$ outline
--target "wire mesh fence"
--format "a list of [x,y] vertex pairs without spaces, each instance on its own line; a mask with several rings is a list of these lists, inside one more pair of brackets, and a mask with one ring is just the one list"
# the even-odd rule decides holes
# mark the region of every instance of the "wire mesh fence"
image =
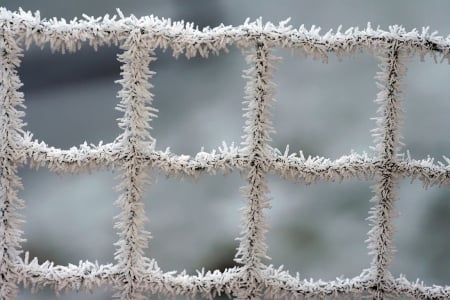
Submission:
[[[0,150],[0,212],[0,294],[3,299],[15,299],[19,284],[34,291],[50,286],[56,293],[66,290],[91,290],[102,286],[113,287],[119,299],[140,299],[152,295],[167,297],[179,296],[212,298],[223,294],[239,299],[307,297],[372,297],[379,300],[388,297],[408,297],[422,299],[450,299],[450,286],[427,286],[419,281],[411,282],[404,277],[394,278],[390,272],[390,264],[394,254],[393,244],[396,191],[399,179],[406,177],[423,181],[424,187],[450,184],[450,160],[435,163],[434,159],[415,160],[400,152],[402,143],[399,131],[402,123],[402,79],[406,72],[405,59],[417,53],[422,57],[429,55],[442,62],[450,57],[450,40],[424,30],[407,32],[401,26],[393,26],[386,31],[369,26],[362,30],[354,28],[321,34],[319,27],[293,29],[286,20],[277,24],[247,21],[238,27],[222,26],[200,30],[190,23],[176,22],[151,16],[139,18],[123,16],[118,10],[118,16],[95,18],[86,16],[81,20],[66,21],[62,19],[41,20],[38,13],[16,12],[0,9],[1,33]],[[278,58],[271,53],[278,47],[295,49],[316,59],[326,61],[331,54],[343,59],[359,51],[366,51],[380,60],[376,80],[380,90],[375,100],[378,106],[373,153],[349,153],[335,160],[292,153],[271,147],[273,94],[276,88],[271,79]],[[267,182],[269,173],[303,184],[352,179],[377,179],[369,217],[371,228],[368,234],[368,248],[372,259],[358,277],[340,278],[332,281],[306,280],[280,267],[263,264],[267,255],[265,210],[270,209]],[[17,69],[21,62],[23,50],[33,44],[42,47],[47,45],[55,52],[76,52],[84,43],[95,49],[103,45],[117,44],[123,50],[117,57],[122,65],[118,108],[123,114],[118,123],[122,132],[112,143],[93,145],[84,144],[67,150],[58,149],[33,139],[32,133],[24,131],[24,95],[19,91],[22,85]],[[241,233],[235,259],[238,266],[224,270],[201,270],[196,276],[181,272],[166,272],[158,267],[158,262],[143,254],[151,235],[145,229],[146,215],[141,198],[147,188],[148,174],[153,168],[170,176],[198,178],[202,174],[214,175],[218,172],[240,171],[248,183],[241,189],[247,203],[242,211]],[[243,141],[238,145],[222,145],[212,152],[199,152],[193,157],[157,150],[151,132],[151,120],[159,114],[157,108],[152,106],[151,79],[154,74],[152,67],[156,49],[171,49],[174,56],[184,55],[188,57],[218,55],[232,46],[243,50],[248,66],[243,75],[247,82],[243,104],[245,124]],[[17,196],[22,183],[17,171],[21,165],[47,168],[56,173],[72,173],[102,169],[115,170],[121,173],[120,195],[115,204],[121,209],[115,227],[119,237],[115,245],[115,263],[104,265],[86,261],[76,265],[60,266],[47,261],[42,263],[22,251],[21,210],[26,203]]]

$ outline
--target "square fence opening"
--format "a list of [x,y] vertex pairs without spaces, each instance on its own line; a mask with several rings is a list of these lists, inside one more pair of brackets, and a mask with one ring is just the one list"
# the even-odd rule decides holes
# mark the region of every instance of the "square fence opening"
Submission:
[[118,102],[117,93],[120,87],[115,81],[120,78],[119,71],[119,63],[116,57],[118,51],[117,47],[99,47],[96,51],[86,43],[81,43],[81,49],[74,53],[52,53],[48,47],[41,49],[33,45],[29,50],[25,50],[23,61],[19,69],[19,74],[24,84],[22,90],[25,95],[26,115],[24,119],[27,125],[24,129],[31,132],[34,138],[56,148],[67,149],[87,142],[87,144],[110,143],[121,133],[116,120],[121,115],[115,108]]
[[118,213],[113,204],[118,196],[113,187],[115,183],[114,174],[103,171],[73,175],[58,175],[43,169],[36,170],[22,169],[20,173],[23,180],[24,190],[19,194],[26,204],[24,211],[26,222],[24,226],[24,237],[26,241],[23,245],[23,250],[29,252],[30,260],[36,257],[41,264],[47,261],[64,266],[70,264],[78,265],[79,261],[87,260],[104,264],[113,263],[113,245],[117,238],[113,228],[114,222],[113,218]]
[[231,47],[227,54],[224,50],[219,55],[212,54],[206,58],[198,57],[189,59],[182,55],[176,58],[170,56],[166,53],[156,52],[156,61],[150,64],[150,69],[155,72],[152,82],[154,86],[151,91],[154,95],[154,102],[158,109],[158,117],[152,123],[152,134],[157,140],[157,149],[163,150],[168,147],[175,153],[194,156],[203,147],[208,152],[222,145],[223,140],[229,144],[233,143],[240,144],[243,123],[242,118],[242,100],[245,81],[241,77],[245,64],[239,49]]
[[361,270],[367,267],[368,260],[366,239],[369,225],[366,219],[370,206],[369,200],[372,196],[371,182],[363,181],[355,181],[340,183],[326,183],[320,182],[308,185],[285,181],[277,177],[271,177],[269,181],[272,208],[267,212],[270,230],[268,234],[268,254],[272,258],[269,262],[276,267],[282,265],[294,275],[298,272],[303,279],[315,278],[325,280],[332,280],[338,277],[352,278],[360,274]]
[[412,158],[417,159],[424,159],[428,156],[435,158],[437,160],[444,161],[443,156],[450,156],[450,140],[446,138],[446,129],[450,127],[450,122],[448,116],[450,113],[450,87],[448,83],[450,79],[449,69],[449,65],[447,61],[442,61],[438,58],[434,59],[428,55],[422,60],[419,55],[415,55],[407,60],[408,71],[405,77],[403,100],[404,102],[404,129],[402,130],[403,140],[405,144],[403,151],[408,150]]
[[160,268],[166,271],[185,271],[189,274],[196,274],[196,270],[219,270],[223,272],[226,268],[231,268],[237,265],[233,260],[238,243],[235,239],[240,232],[239,223],[241,217],[239,211],[243,204],[240,188],[243,183],[238,173],[207,175],[202,176],[197,180],[178,178],[167,178],[152,172],[152,178],[148,190],[143,199],[149,221],[147,227],[152,236],[150,248],[146,251],[147,255],[157,261]]
[[303,151],[304,155],[320,156],[335,159],[344,154],[348,154],[353,150],[359,153],[364,151],[369,153],[372,140],[370,132],[375,127],[375,123],[370,119],[374,117],[377,108],[374,102],[377,89],[373,79],[377,70],[377,61],[371,56],[366,53],[358,53],[351,57],[338,58],[334,55],[329,55],[324,62],[319,58],[306,57],[301,52],[288,49],[278,49],[273,53],[282,59],[276,66],[274,81],[278,87],[275,94],[276,103],[273,108],[274,126],[277,132],[273,136],[273,146],[283,151],[285,146],[289,145],[292,152]]
[[449,198],[450,194],[448,187],[432,187],[425,190],[422,183],[417,181],[412,183],[407,179],[400,181],[400,186],[398,192],[398,199],[396,204],[398,215],[395,221],[397,229],[396,248],[397,250],[395,259],[392,266],[394,275],[396,277],[402,274],[413,280],[417,278],[427,284],[449,285],[450,271],[448,267],[450,264],[450,259],[447,254],[450,250],[450,243],[448,239],[442,237],[446,235],[450,230],[450,221],[448,217],[450,212]]

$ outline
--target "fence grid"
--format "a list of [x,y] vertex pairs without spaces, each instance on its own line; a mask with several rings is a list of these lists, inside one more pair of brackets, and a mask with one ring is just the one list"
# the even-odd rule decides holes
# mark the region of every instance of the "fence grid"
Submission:
[[[404,60],[415,54],[432,56],[436,61],[450,59],[450,40],[429,32],[427,28],[408,32],[400,26],[392,26],[386,31],[368,26],[364,29],[352,28],[344,32],[340,29],[321,34],[319,27],[293,29],[286,20],[276,25],[258,20],[235,27],[222,25],[216,28],[199,30],[192,24],[148,16],[140,18],[126,17],[118,10],[118,16],[88,17],[68,22],[63,19],[41,20],[38,12],[12,12],[0,7],[1,32],[0,37],[0,213],[0,295],[2,299],[16,299],[20,283],[33,291],[49,286],[57,292],[65,290],[91,290],[106,285],[117,291],[116,297],[122,299],[144,299],[148,295],[193,297],[197,295],[210,299],[223,293],[238,299],[345,296],[356,298],[366,296],[381,299],[388,297],[408,297],[420,299],[450,299],[450,286],[426,286],[418,280],[412,283],[404,277],[394,278],[388,270],[393,256],[393,241],[396,191],[400,177],[422,180],[424,187],[450,184],[450,160],[444,157],[445,163],[435,163],[433,159],[416,160],[400,153],[401,139],[399,132],[402,119],[402,79],[406,71]],[[380,89],[375,102],[379,105],[376,127],[373,131],[374,155],[351,153],[334,160],[321,157],[306,157],[272,148],[270,142],[272,133],[271,112],[275,87],[271,79],[276,58],[270,52],[278,47],[295,49],[324,62],[332,54],[344,59],[358,51],[368,51],[380,60],[380,69],[375,78]],[[287,271],[261,262],[266,256],[265,235],[268,231],[264,211],[270,207],[266,175],[270,173],[301,183],[376,178],[378,184],[374,188],[373,206],[369,213],[371,228],[368,234],[368,248],[373,260],[359,276],[328,281],[304,279]],[[118,124],[123,131],[112,144],[84,145],[66,150],[58,149],[34,140],[32,134],[24,131],[24,96],[20,89],[22,85],[17,71],[24,49],[33,44],[61,52],[79,50],[84,42],[96,49],[102,45],[118,44],[123,51],[117,58],[122,63],[118,109],[124,113]],[[240,242],[235,258],[239,265],[221,272],[217,270],[202,271],[195,275],[162,271],[155,260],[144,256],[150,235],[144,228],[146,217],[141,199],[144,192],[149,171],[156,168],[169,176],[199,177],[203,173],[213,175],[218,171],[239,170],[246,175],[247,185],[242,188],[247,201],[242,214]],[[155,149],[155,140],[151,135],[151,121],[159,111],[152,105],[151,64],[155,59],[155,49],[172,49],[174,56],[184,55],[188,57],[218,55],[233,45],[246,51],[249,69],[243,72],[247,82],[244,100],[245,120],[244,137],[240,146],[224,144],[212,153],[200,152],[192,157]],[[108,169],[121,171],[120,195],[115,204],[121,209],[116,226],[118,234],[114,264],[101,265],[87,261],[77,265],[59,266],[47,261],[41,264],[21,249],[23,216],[19,213],[26,203],[16,195],[22,186],[17,170],[20,165],[45,168],[58,173],[75,173],[87,170]]]

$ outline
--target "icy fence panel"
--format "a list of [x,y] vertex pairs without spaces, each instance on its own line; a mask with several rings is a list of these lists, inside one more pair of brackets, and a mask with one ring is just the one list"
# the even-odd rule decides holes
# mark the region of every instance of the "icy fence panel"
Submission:
[[[370,28],[331,32],[321,35],[318,28],[293,28],[284,21],[276,25],[259,21],[245,23],[239,27],[223,26],[200,31],[191,24],[152,17],[124,17],[118,10],[118,16],[95,18],[84,16],[83,20],[41,20],[38,13],[14,12],[0,9],[1,34],[0,41],[0,81],[0,213],[0,295],[2,299],[15,299],[19,284],[34,291],[49,286],[57,292],[65,290],[91,290],[101,286],[114,288],[119,299],[140,299],[150,295],[166,297],[184,296],[189,297],[200,296],[210,299],[223,293],[238,299],[341,296],[350,297],[370,296],[376,299],[388,297],[409,297],[421,299],[450,299],[450,286],[426,286],[419,281],[411,282],[404,277],[394,278],[388,270],[393,256],[393,216],[395,212],[395,194],[399,179],[406,177],[421,180],[425,187],[432,185],[448,185],[450,181],[450,161],[435,164],[433,159],[415,160],[400,153],[401,139],[399,133],[402,117],[402,77],[406,71],[404,60],[413,54],[430,55],[439,60],[450,59],[450,38],[443,38],[427,30],[406,32],[401,26],[391,26],[388,31]],[[276,59],[271,53],[275,47],[293,48],[319,60],[327,60],[329,55],[350,56],[356,51],[367,51],[379,58],[380,66],[376,79],[380,90],[377,96],[377,126],[373,131],[374,155],[351,153],[334,160],[321,157],[306,157],[272,148],[269,143],[273,132],[270,108],[274,105],[272,96],[275,87],[270,80]],[[267,177],[268,172],[303,184],[321,181],[338,181],[356,178],[377,180],[369,218],[371,226],[368,236],[368,247],[372,260],[359,276],[331,281],[306,280],[283,269],[262,263],[266,253],[265,235],[268,231],[264,210],[269,208]],[[20,65],[23,48],[33,44],[42,47],[48,44],[53,51],[77,51],[85,41],[93,48],[106,44],[117,44],[124,51],[117,56],[122,65],[118,109],[124,113],[118,124],[123,131],[112,144],[84,145],[66,150],[57,149],[32,139],[32,134],[23,130],[24,97],[20,90],[22,84],[16,68]],[[237,170],[246,175],[247,185],[242,189],[247,201],[242,214],[240,244],[234,260],[240,265],[224,271],[206,270],[193,276],[185,273],[164,272],[153,259],[143,256],[151,235],[143,229],[146,217],[141,199],[148,174],[155,167],[169,176],[199,177],[202,173],[213,175],[217,172]],[[244,102],[245,136],[240,146],[223,145],[211,153],[200,152],[193,157],[156,150],[150,127],[151,120],[158,114],[157,108],[152,107],[151,64],[155,59],[155,48],[172,49],[175,56],[184,55],[188,57],[218,55],[232,45],[245,50],[249,69],[243,72],[247,82]],[[115,203],[121,210],[116,227],[118,234],[114,264],[102,265],[86,261],[76,265],[61,266],[48,262],[40,264],[21,250],[21,230],[23,201],[16,195],[22,184],[16,168],[21,165],[44,167],[59,173],[75,173],[87,170],[105,169],[116,170],[121,173],[120,196]]]

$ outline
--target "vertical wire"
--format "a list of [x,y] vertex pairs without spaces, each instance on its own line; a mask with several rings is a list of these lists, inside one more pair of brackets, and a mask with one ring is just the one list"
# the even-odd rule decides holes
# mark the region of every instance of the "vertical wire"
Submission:
[[247,205],[243,210],[244,214],[242,220],[242,230],[240,239],[240,244],[235,260],[238,263],[242,264],[242,276],[236,296],[239,299],[252,299],[259,298],[261,294],[262,275],[261,270],[265,267],[261,260],[267,257],[267,246],[265,240],[265,235],[267,231],[267,225],[263,210],[270,207],[268,196],[269,192],[266,175],[269,168],[268,158],[272,150],[268,143],[271,139],[269,134],[273,132],[270,109],[273,101],[272,96],[275,87],[271,81],[272,71],[271,60],[275,59],[264,42],[258,42],[253,53],[247,56],[247,62],[254,65],[244,72],[244,76],[247,80],[246,93],[244,104],[247,104],[244,115],[246,119],[244,131],[244,151],[248,156],[249,171],[246,179],[248,184],[241,189],[247,200]]
[[24,124],[21,119],[25,113],[18,110],[17,107],[24,107],[23,93],[18,91],[22,84],[15,68],[20,65],[20,58],[22,50],[17,44],[9,22],[5,21],[1,24],[0,41],[0,155],[0,276],[0,299],[15,299],[18,292],[17,283],[18,279],[15,270],[15,265],[20,262],[21,247],[22,237],[21,223],[25,223],[19,210],[25,207],[24,201],[18,197],[18,190],[22,188],[21,180],[17,173],[18,164],[23,162],[24,158],[20,154],[20,136],[23,132],[22,128]]
[[121,213],[117,216],[118,221],[115,226],[119,231],[119,240],[116,244],[117,248],[115,255],[119,268],[118,292],[115,296],[124,299],[144,299],[142,281],[146,271],[146,267],[149,263],[144,256],[144,251],[148,246],[148,241],[152,235],[144,229],[147,219],[142,198],[148,178],[145,168],[140,159],[143,152],[154,148],[154,140],[149,133],[151,119],[155,117],[157,110],[151,107],[153,96],[148,90],[153,86],[147,81],[155,73],[149,70],[149,64],[156,59],[151,56],[153,52],[140,30],[133,30],[122,47],[125,51],[118,56],[118,60],[123,63],[121,67],[123,79],[117,81],[123,86],[118,95],[122,99],[116,108],[125,114],[119,121],[120,128],[124,130],[119,139],[126,157],[126,161],[122,168],[121,181],[117,188],[122,192],[115,204],[121,209]]
[[400,126],[402,122],[401,91],[401,77],[405,72],[405,67],[402,63],[403,54],[396,40],[388,44],[387,48],[380,56],[381,61],[380,70],[376,77],[380,90],[375,101],[379,106],[378,113],[380,117],[376,118],[377,127],[373,132],[375,148],[378,154],[378,165],[377,176],[378,182],[373,188],[375,195],[371,201],[377,204],[371,209],[369,219],[372,227],[369,233],[369,254],[373,256],[371,264],[371,275],[375,282],[375,290],[374,295],[375,299],[383,299],[388,283],[392,278],[389,268],[393,255],[394,247],[393,243],[394,231],[395,203],[398,184],[396,169],[397,156],[401,143]]

